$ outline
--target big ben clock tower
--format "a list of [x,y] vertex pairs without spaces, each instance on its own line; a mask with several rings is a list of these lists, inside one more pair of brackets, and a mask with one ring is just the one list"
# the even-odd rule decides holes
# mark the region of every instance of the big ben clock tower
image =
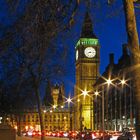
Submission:
[[76,54],[76,59],[75,63],[76,69],[76,75],[75,94],[75,98],[77,99],[75,103],[76,109],[75,116],[76,126],[75,126],[77,130],[90,129],[94,130],[94,116],[93,111],[94,113],[93,98],[93,92],[94,88],[93,86],[97,79],[99,75],[99,61],[100,55],[99,51],[100,49],[99,42],[97,38],[93,33],[92,26],[92,22],[88,13],[86,13],[84,21],[80,38],[76,45],[75,50]]

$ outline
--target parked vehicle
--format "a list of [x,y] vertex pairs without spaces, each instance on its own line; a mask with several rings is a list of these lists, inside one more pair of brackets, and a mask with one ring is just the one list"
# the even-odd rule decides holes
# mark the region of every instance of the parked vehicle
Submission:
[[111,138],[109,139],[112,140],[117,140],[119,136],[120,136],[124,133],[120,132],[114,132],[110,133]]
[[103,140],[104,137],[104,140],[110,140],[110,135],[108,133],[104,132],[104,134],[102,131],[98,131],[94,132],[96,131],[92,132],[94,131],[88,131],[90,132],[86,131],[87,132],[80,132],[77,136],[79,140]]
[[119,136],[117,140],[133,140],[133,134],[130,132],[126,132],[124,133],[120,136]]

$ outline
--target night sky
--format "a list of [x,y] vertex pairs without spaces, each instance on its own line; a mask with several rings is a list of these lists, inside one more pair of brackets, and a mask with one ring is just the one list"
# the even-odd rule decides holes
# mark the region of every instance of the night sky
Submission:
[[[122,3],[121,4],[121,0],[116,0],[116,2],[112,5],[108,6],[105,2],[105,1],[106,0],[102,0],[100,1],[104,1],[104,5],[100,5],[97,1],[96,5],[92,5],[90,9],[88,9],[90,13],[90,16],[93,22],[93,28],[94,34],[98,37],[100,44],[101,48],[100,49],[100,61],[101,59],[100,68],[100,73],[103,73],[108,63],[109,57],[109,53],[114,53],[115,55],[115,62],[116,64],[118,60],[122,53],[122,44],[127,43],[127,36],[125,26],[125,22]],[[78,40],[80,36],[81,29],[84,16],[86,9],[85,5],[83,2],[79,7],[75,15],[74,19],[74,23],[75,23],[71,28],[69,32],[65,33],[61,33],[58,38],[62,38],[60,40],[61,43],[58,44],[59,48],[62,45],[69,47],[69,54],[67,58],[67,64],[66,62],[67,68],[67,73],[65,77],[63,78],[64,80],[66,92],[68,94],[73,94],[74,87],[75,81],[75,45]],[[2,34],[2,32],[4,28],[10,25],[15,21],[16,17],[14,14],[11,14],[7,13],[7,8],[5,4],[5,0],[0,0],[0,37]],[[137,15],[137,23],[138,31],[140,34],[140,19],[138,15],[140,15],[140,10],[136,9]],[[22,11],[22,8],[19,8],[18,11]]]

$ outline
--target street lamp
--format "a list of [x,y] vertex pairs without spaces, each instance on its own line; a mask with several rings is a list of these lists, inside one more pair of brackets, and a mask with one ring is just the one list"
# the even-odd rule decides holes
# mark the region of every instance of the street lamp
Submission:
[[61,106],[62,110],[64,107],[62,104]]
[[78,102],[80,102],[79,110],[80,112],[80,117],[79,115],[80,119],[80,131],[82,131],[83,127],[83,121],[82,123],[83,119],[82,111],[85,105],[85,98],[88,94],[89,91],[85,90],[80,90],[82,91],[81,95],[84,96],[84,99],[82,99],[81,103],[79,97],[77,101]]
[[[132,93],[132,84],[130,79],[128,80],[129,79],[125,80],[127,79],[123,79],[121,80],[122,90],[122,94],[124,91],[124,102],[125,104],[124,109],[125,115],[124,113],[125,119],[125,127],[127,127],[128,123],[128,115],[127,117],[128,113],[127,110],[128,112],[127,99],[128,96],[127,93],[129,94],[129,98],[130,106],[129,104],[130,115],[129,113],[130,117],[129,115],[130,119],[130,123],[129,124],[132,128],[133,126],[133,115],[132,111],[133,113],[132,109],[133,111],[132,106],[132,102],[133,98]],[[123,114],[120,114],[120,118],[121,116]],[[128,89],[129,87],[129,91]]]
[[122,118],[122,100],[123,88],[126,83],[126,79],[125,81],[124,78],[121,80],[120,81],[122,88],[121,88],[120,101],[120,130],[122,130],[122,123],[123,125]]
[[109,86],[112,82],[110,79],[110,78],[106,80],[106,81]]
[[123,79],[121,81],[122,86],[123,85],[127,82]]
[[[107,127],[108,130],[108,101],[109,93],[110,85],[113,85],[112,81],[114,81],[114,79],[110,79],[111,76],[110,75],[108,79],[104,79],[106,80],[106,82],[102,87],[102,122],[103,136],[103,140],[104,140],[104,136],[105,126],[105,121],[106,119]],[[107,83],[106,94],[106,118],[105,115],[105,86]]]
[[84,90],[83,92],[82,90],[82,95],[84,95],[84,97],[88,95],[88,91]]
[[80,102],[80,99],[77,99],[77,102]]
[[72,99],[69,97],[67,100],[68,103],[72,102]]
[[66,101],[68,104],[68,109],[70,107],[70,103],[72,103],[72,98],[69,97],[71,96],[69,96]]
[[[102,100],[101,103],[102,101],[101,105],[102,119],[102,129],[104,133],[105,129],[105,89],[107,93],[106,98],[107,99],[106,104],[106,116],[107,114],[106,118],[107,126],[108,128],[108,99],[109,89],[110,85],[115,85],[111,82],[115,80],[116,79],[112,79],[110,78],[112,76],[109,76],[109,77],[107,80],[106,78],[102,76],[101,78],[106,81],[102,83],[99,87],[101,87],[101,96]],[[95,91],[95,95],[98,95],[98,92]],[[106,86],[107,84],[107,88]]]
[[[127,113],[126,108],[127,110],[126,101],[127,103],[126,98],[126,90],[125,86],[126,84],[126,80],[123,78],[124,79],[120,80],[121,82],[122,88],[121,92],[122,90],[122,95],[124,92],[124,109],[125,123],[125,127],[127,127]],[[121,99],[121,95],[120,97],[120,118],[122,116],[121,111],[122,108],[121,107],[122,106]]]
[[71,101],[72,103],[72,98],[70,98],[70,95],[68,99],[67,97],[68,107],[70,114],[70,129],[72,132],[72,109],[70,105]]
[[97,96],[100,94],[98,93],[100,92],[96,91],[93,93]]
[[53,108],[56,109],[56,105],[53,105]]
[[107,88],[106,89],[106,95],[104,95],[106,99],[105,108],[106,112],[105,116],[106,120],[105,124],[106,123],[105,127],[106,126],[105,130],[106,129],[110,128],[109,127],[109,111],[108,107],[109,101],[109,97],[110,91],[109,93],[110,89],[110,85],[115,85],[111,82],[115,80],[110,78],[112,76],[110,75],[108,79],[106,79]]
[[132,102],[133,98],[132,93],[133,95],[132,86],[132,82],[130,80],[130,126],[133,127],[134,127],[133,120],[133,115]]
[[[98,119],[101,120],[99,119],[97,114],[98,114],[97,109],[98,108],[98,98],[97,98],[99,96],[101,97],[101,96],[97,90],[94,92],[93,96],[95,96],[95,98],[94,97],[92,97],[93,98],[93,103],[96,109],[93,112],[94,113],[95,122],[94,123],[95,125],[94,125],[94,128],[96,128],[96,131],[98,129]],[[102,116],[99,114],[99,117]],[[96,99],[94,100],[94,99]],[[100,108],[100,107],[99,108]],[[96,122],[96,123],[95,123]]]
[[97,90],[94,92],[95,97],[96,96],[100,96],[102,100],[102,126],[103,136],[103,140],[104,140],[104,130],[105,132],[104,123],[104,118],[105,120],[104,115],[104,85],[102,85],[102,93],[100,94],[102,94],[101,96]]
[[104,130],[105,132],[104,123],[104,109],[105,111],[104,106],[104,85],[103,87],[102,94],[101,98],[102,96],[102,123],[103,135],[103,140],[104,140]]

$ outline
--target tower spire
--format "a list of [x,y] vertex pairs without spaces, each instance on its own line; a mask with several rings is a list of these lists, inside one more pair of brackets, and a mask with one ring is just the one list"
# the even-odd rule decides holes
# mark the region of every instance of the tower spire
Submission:
[[84,37],[89,38],[97,38],[93,33],[93,28],[91,19],[87,10],[86,12],[83,25],[82,27],[81,38],[86,38]]

